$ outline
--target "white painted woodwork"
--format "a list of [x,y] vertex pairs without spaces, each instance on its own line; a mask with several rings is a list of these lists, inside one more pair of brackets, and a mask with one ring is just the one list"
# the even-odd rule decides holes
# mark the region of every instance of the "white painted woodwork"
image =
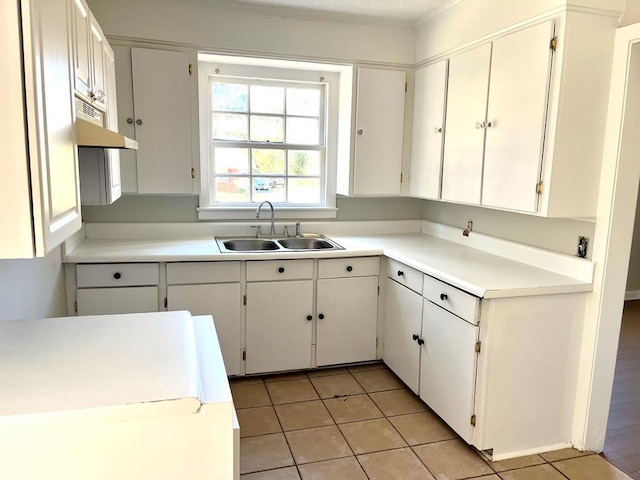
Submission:
[[313,259],[305,259],[303,260],[281,260],[251,261],[247,262],[247,281],[295,280],[298,279],[310,279],[313,275]]
[[174,284],[192,284],[215,283],[240,282],[241,276],[241,262],[237,261],[231,261],[227,262],[199,262],[167,263],[167,282],[169,285]]
[[419,373],[421,349],[413,335],[421,336],[423,296],[386,277],[385,305],[384,345],[383,356],[384,363],[412,390],[417,394],[419,393]]
[[424,274],[420,271],[410,267],[396,260],[389,258],[387,258],[385,262],[385,269],[384,274],[404,286],[417,293],[422,294]]
[[75,82],[74,84],[76,92],[88,100],[90,100],[91,84],[91,61],[90,38],[89,10],[85,0],[73,0],[71,3],[73,15],[73,62],[75,74]]
[[306,318],[312,316],[313,296],[313,280],[298,280],[278,282],[256,282],[247,284],[246,354],[246,374],[311,368],[312,364],[312,322]]
[[400,195],[401,179],[404,125],[405,92],[406,72],[403,71],[359,68],[357,75],[355,138],[355,148],[353,172],[353,195]]
[[[115,57],[113,50],[105,39],[103,45],[105,77],[106,79],[105,88],[107,115],[107,128],[113,131],[118,131],[117,96]],[[110,149],[105,152],[108,156],[107,165],[108,165],[107,176],[107,197],[106,201],[111,204],[121,197],[122,189],[120,158],[121,151],[118,149]]]
[[[73,92],[73,78],[71,36],[71,4],[65,0],[30,0],[22,3],[22,24],[27,125],[29,158],[23,163],[29,167],[33,223],[32,254],[27,256],[43,256],[81,228],[80,201],[77,155],[73,127],[74,113],[72,100]],[[18,254],[14,252],[5,252],[4,257],[23,256],[24,250]],[[16,184],[13,191],[17,188],[24,185]],[[24,238],[26,233],[16,233]]]
[[135,137],[139,145],[137,153],[137,193],[192,193],[191,94],[188,53],[137,48],[131,48],[131,54],[134,108],[135,114]]
[[482,204],[499,208],[536,213],[538,201],[536,186],[540,179],[545,132],[548,94],[552,51],[549,45],[553,34],[554,24],[550,21],[527,28],[497,39],[493,43],[487,119],[492,125],[487,131],[486,136],[482,194]]
[[158,286],[150,286],[148,287],[99,288],[84,288],[76,290],[77,311],[78,315],[99,315],[133,313],[152,312],[157,312],[159,303]]
[[445,119],[445,110],[448,60],[443,60],[436,63],[420,68],[415,71],[411,161],[410,166],[410,177],[409,192],[410,196],[432,199],[440,198],[444,138],[446,134]]
[[423,316],[421,338],[425,341],[421,347],[420,364],[420,396],[429,406],[436,413],[466,442],[471,443],[473,429],[470,421],[473,414],[477,355],[475,351],[475,344],[478,338],[478,327],[467,322],[426,300],[423,306]]
[[92,57],[91,68],[92,75],[91,76],[92,82],[91,97],[93,105],[98,108],[106,109],[106,78],[104,52],[103,43],[107,42],[98,23],[91,13],[89,14],[90,32],[90,48]]
[[240,374],[241,356],[240,334],[241,322],[241,286],[239,281],[235,283],[184,285],[172,285],[167,287],[167,309],[170,311],[187,310],[193,315],[212,315],[223,357],[227,375],[236,375]]
[[476,324],[479,305],[479,299],[468,293],[425,274],[423,284],[423,296],[435,304],[449,311],[471,323]]
[[318,262],[318,278],[337,278],[348,277],[377,276],[380,271],[380,257],[353,257],[351,258],[321,259]]
[[479,204],[481,199],[481,188],[485,129],[479,127],[486,119],[486,113],[491,55],[491,44],[489,43],[451,57],[449,61],[448,86],[447,91],[446,133],[444,141],[443,173],[442,182],[442,199],[462,203]]
[[159,265],[156,263],[137,264],[133,263],[124,263],[120,264],[80,264],[76,266],[77,285],[79,288],[90,287],[105,287],[128,286],[155,285],[159,285]]
[[[118,132],[129,138],[136,139],[132,78],[131,49],[128,47],[113,45],[116,68],[117,112],[118,114],[117,120]],[[127,193],[133,193],[137,192],[137,177],[136,156],[137,150],[123,150],[119,152],[121,165],[121,170],[122,192]]]
[[[372,360],[376,359],[378,279],[378,275],[364,277],[319,279],[317,283],[316,348],[316,360],[317,366],[331,365]],[[321,313],[325,318],[320,318]]]

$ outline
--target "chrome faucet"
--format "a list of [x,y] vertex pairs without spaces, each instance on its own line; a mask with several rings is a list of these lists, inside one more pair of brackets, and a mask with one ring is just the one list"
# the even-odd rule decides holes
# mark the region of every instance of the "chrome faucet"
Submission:
[[260,212],[263,205],[267,203],[270,208],[271,212],[270,225],[270,230],[269,234],[273,236],[275,235],[274,218],[274,208],[271,202],[269,201],[264,201],[259,204],[259,205],[256,211],[256,219],[260,219]]

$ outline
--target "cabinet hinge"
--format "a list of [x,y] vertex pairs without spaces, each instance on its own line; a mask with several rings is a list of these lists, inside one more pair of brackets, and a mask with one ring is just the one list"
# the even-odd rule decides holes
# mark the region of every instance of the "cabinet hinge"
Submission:
[[400,183],[403,183],[403,175],[401,172],[400,179]]
[[557,35],[550,40],[550,46],[551,50],[556,51],[558,42],[558,40]]
[[242,352],[242,360],[245,361],[246,361],[246,350]]
[[405,82],[405,90],[404,88],[405,93],[407,92],[408,88],[408,82]]
[[475,351],[476,353],[480,353],[481,351],[481,342],[479,341],[478,340],[475,344]]
[[74,312],[77,313],[78,311],[78,306],[77,301],[74,301]]
[[190,64],[189,63],[188,70],[189,75],[192,75],[193,73],[193,66],[194,65]]
[[476,415],[474,415],[476,414],[472,415],[470,420],[470,424],[475,427],[476,425]]
[[191,170],[191,178],[194,179],[196,178],[195,174],[195,170],[193,167]]
[[247,297],[245,294],[243,297],[243,305],[245,305],[246,307],[247,303]]
[[168,308],[168,300],[166,296],[164,299],[164,307],[165,309]]
[[378,285],[377,290],[377,294],[379,297],[380,293],[380,288]]
[[536,193],[538,194],[542,194],[543,192],[543,182],[538,182],[536,185]]

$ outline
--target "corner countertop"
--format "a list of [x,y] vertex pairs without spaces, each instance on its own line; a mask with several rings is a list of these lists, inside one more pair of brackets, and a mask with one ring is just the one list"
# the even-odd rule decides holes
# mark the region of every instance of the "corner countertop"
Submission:
[[547,264],[566,262],[568,266],[576,262],[574,258],[549,252],[540,254],[538,250],[528,247],[520,255],[524,261],[519,261],[425,233],[403,233],[378,235],[328,235],[345,250],[293,252],[221,253],[213,238],[155,240],[143,239],[84,239],[72,251],[67,253],[66,263],[168,262],[211,261],[282,260],[309,258],[329,258],[384,255],[407,265],[481,298],[495,298],[564,293],[588,292],[592,290],[591,278],[576,274],[572,268],[567,268],[566,272],[538,267],[536,255],[552,256]]

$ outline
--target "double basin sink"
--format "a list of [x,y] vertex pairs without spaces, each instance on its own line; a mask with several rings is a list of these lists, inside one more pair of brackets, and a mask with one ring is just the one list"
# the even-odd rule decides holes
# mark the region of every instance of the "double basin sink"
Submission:
[[268,238],[242,237],[217,237],[215,238],[221,253],[271,252],[303,251],[316,250],[342,250],[342,247],[330,239],[324,236],[307,234],[300,237]]

